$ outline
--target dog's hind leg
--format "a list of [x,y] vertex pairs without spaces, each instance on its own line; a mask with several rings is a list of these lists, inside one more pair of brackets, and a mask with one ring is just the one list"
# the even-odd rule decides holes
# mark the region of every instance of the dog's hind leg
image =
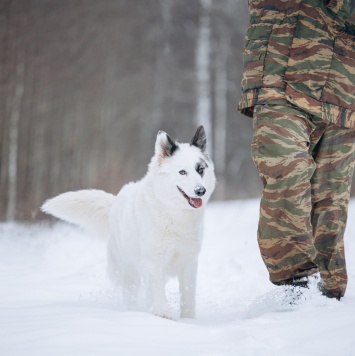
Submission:
[[126,306],[129,310],[137,310],[139,303],[138,297],[141,283],[141,279],[137,273],[132,267],[132,266],[128,264],[121,265],[122,271],[121,284],[123,295],[123,299]]
[[170,313],[168,308],[165,290],[165,282],[164,269],[161,261],[151,261],[151,258],[143,264],[143,268],[144,284],[146,292],[146,296],[148,307],[153,314],[164,318],[171,319]]
[[130,310],[135,310],[138,306],[138,293],[141,282],[139,275],[125,259],[121,254],[117,253],[112,253],[112,249],[109,248],[107,258],[108,256],[108,273],[110,278],[114,285],[120,288],[122,292],[123,302],[125,306]]
[[198,264],[196,259],[192,259],[185,262],[179,272],[178,276],[179,280],[180,298],[180,314],[181,318],[191,318],[195,317],[195,308],[196,288],[197,266]]

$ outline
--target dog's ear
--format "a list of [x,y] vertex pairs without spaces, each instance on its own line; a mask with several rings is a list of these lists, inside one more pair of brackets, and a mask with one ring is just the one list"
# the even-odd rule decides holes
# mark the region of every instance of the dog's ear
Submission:
[[160,157],[163,158],[172,156],[178,147],[177,143],[172,140],[169,136],[168,134],[163,131],[159,131],[157,137],[155,145],[155,154]]
[[191,141],[190,145],[193,145],[199,148],[204,152],[206,149],[206,136],[205,131],[203,126],[202,125],[198,127],[196,132],[194,136]]

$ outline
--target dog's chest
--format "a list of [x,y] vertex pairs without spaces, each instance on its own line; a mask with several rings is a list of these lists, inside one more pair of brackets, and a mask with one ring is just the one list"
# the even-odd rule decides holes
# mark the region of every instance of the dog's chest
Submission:
[[157,229],[162,240],[162,242],[168,246],[175,246],[177,249],[181,244],[185,244],[199,239],[200,233],[199,225],[194,220],[192,223],[189,221],[175,221],[166,219],[165,221],[161,221]]
[[178,261],[186,255],[198,253],[201,243],[201,234],[196,227],[178,226],[174,224],[167,224],[161,226],[158,233],[155,237],[155,243],[156,253],[164,255],[166,262],[170,264],[179,263]]

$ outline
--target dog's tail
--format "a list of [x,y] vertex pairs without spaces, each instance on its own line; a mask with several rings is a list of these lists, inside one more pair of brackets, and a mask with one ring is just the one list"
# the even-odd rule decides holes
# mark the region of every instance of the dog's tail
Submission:
[[113,203],[114,195],[105,192],[100,190],[79,190],[79,191],[63,193],[53,198],[47,200],[41,207],[42,211],[63,220],[80,226],[87,230],[106,238],[109,236],[109,213]]

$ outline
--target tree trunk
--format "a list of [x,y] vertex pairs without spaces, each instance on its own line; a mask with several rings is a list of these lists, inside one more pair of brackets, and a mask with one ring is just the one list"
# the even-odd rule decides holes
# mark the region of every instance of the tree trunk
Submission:
[[[17,194],[18,156],[18,143],[19,129],[20,113],[22,105],[22,101],[24,92],[24,63],[18,63],[16,69],[16,80],[14,96],[12,101],[10,118],[9,137],[8,166],[8,194],[6,216],[6,220],[14,220],[16,211]],[[20,55],[18,61],[22,61],[23,59]]]
[[197,86],[197,98],[196,121],[197,125],[203,125],[205,129],[208,143],[209,151],[212,154],[213,145],[212,136],[211,95],[210,61],[211,43],[211,27],[210,14],[212,7],[212,0],[201,0],[201,16],[199,25],[199,29],[197,41],[196,58],[195,57],[196,64]]
[[228,47],[228,41],[226,38],[222,38],[216,52],[215,75],[215,118],[216,118],[214,126],[214,155],[215,167],[219,182],[218,194],[221,199],[225,198],[224,190],[225,188],[226,162],[227,127],[227,69]]

